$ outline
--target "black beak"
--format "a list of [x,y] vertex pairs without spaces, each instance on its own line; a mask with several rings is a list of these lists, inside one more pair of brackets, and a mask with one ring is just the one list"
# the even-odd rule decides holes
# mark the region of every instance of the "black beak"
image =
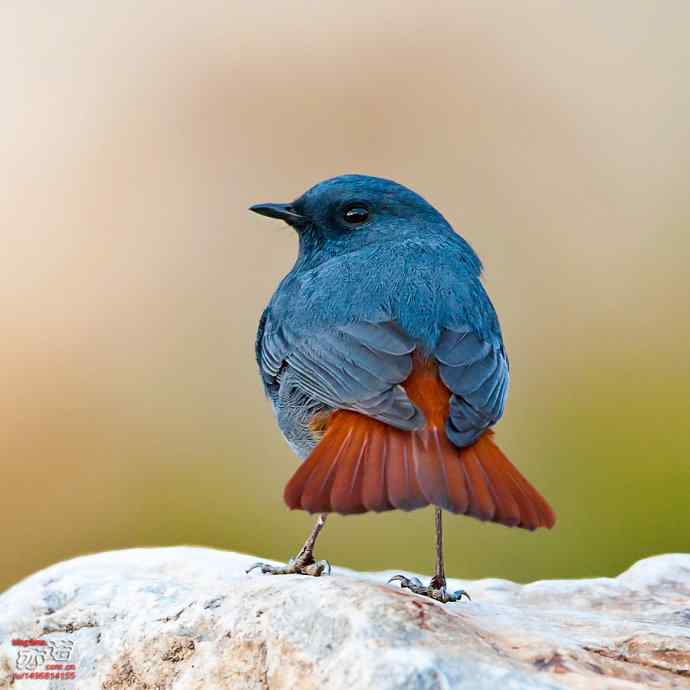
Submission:
[[305,219],[302,215],[298,214],[290,204],[270,203],[252,205],[249,210],[258,214],[273,218],[280,219],[291,225],[298,225],[304,223]]

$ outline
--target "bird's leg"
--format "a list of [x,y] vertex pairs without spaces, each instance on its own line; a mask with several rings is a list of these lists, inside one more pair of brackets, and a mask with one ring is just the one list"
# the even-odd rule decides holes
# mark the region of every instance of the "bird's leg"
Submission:
[[420,595],[425,596],[444,603],[459,601],[464,596],[470,599],[469,593],[461,589],[450,594],[446,588],[446,582],[444,566],[443,547],[442,512],[440,508],[435,508],[436,555],[436,561],[435,574],[431,580],[429,586],[424,586],[420,580],[416,577],[409,578],[402,575],[397,575],[391,578],[388,582],[399,581],[402,588],[406,588]]
[[318,517],[316,522],[312,530],[297,556],[289,560],[285,566],[275,566],[260,562],[256,563],[246,571],[248,573],[255,569],[260,569],[263,574],[271,574],[275,575],[286,574],[300,574],[314,576],[318,577],[324,573],[331,574],[331,567],[329,562],[325,560],[315,560],[313,553],[316,540],[319,534],[323,528],[328,517],[326,513],[322,513]]
[[446,583],[444,564],[443,545],[443,536],[442,513],[441,508],[435,508],[435,522],[436,544],[436,563],[435,574],[430,583],[430,586],[435,589],[445,589]]

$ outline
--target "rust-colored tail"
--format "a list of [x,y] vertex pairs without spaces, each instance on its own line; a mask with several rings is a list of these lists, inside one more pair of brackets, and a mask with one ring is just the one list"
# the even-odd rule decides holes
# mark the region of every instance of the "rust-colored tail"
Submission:
[[492,431],[487,431],[471,446],[459,449],[447,439],[444,426],[448,413],[449,391],[440,380],[434,365],[416,359],[414,370],[404,385],[410,399],[422,409],[428,423],[424,429],[413,432],[399,430],[355,412],[337,411],[330,416],[322,439],[306,460],[302,463],[285,488],[284,497],[289,508],[306,510],[311,513],[330,512],[348,514],[397,509],[411,510],[432,504],[452,512],[532,530],[541,527],[552,528],[556,517],[546,501],[505,456],[492,440]]

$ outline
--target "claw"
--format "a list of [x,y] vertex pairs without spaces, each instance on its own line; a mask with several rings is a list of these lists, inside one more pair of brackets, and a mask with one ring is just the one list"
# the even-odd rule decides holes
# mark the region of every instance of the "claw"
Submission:
[[325,560],[306,562],[294,558],[289,560],[287,564],[283,566],[277,566],[261,562],[257,562],[244,572],[248,574],[256,569],[260,569],[262,574],[280,575],[289,574],[299,574],[319,577],[325,572],[329,575],[331,574],[331,566],[329,562]]
[[428,597],[442,603],[447,603],[460,601],[464,595],[468,600],[472,600],[466,590],[459,590],[452,593],[448,593],[445,587],[445,582],[440,586],[424,586],[422,582],[416,577],[409,578],[402,575],[397,575],[390,578],[388,582],[400,581],[402,588],[406,588],[419,595]]
[[449,595],[451,602],[460,601],[464,595],[471,602],[471,598],[468,592],[464,590],[458,590]]
[[402,575],[395,575],[389,579],[387,583],[391,583],[395,581],[405,582],[409,581],[408,578]]
[[403,575],[397,575],[392,577],[388,580],[388,584],[392,582],[397,581],[401,582],[401,587],[406,588],[410,588],[415,587],[420,588],[424,588],[423,583],[415,576],[409,578]]
[[254,570],[260,568],[262,573],[270,572],[270,569],[274,567],[262,562],[255,563],[249,568],[245,571],[247,575]]

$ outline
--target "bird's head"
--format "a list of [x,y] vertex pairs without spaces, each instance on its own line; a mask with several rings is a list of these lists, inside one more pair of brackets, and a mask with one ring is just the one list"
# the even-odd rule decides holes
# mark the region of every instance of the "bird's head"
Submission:
[[283,220],[294,228],[300,235],[301,253],[324,251],[330,255],[355,250],[367,245],[399,239],[420,237],[434,233],[448,235],[454,233],[441,214],[420,196],[411,190],[390,180],[362,175],[343,175],[322,182],[314,186],[293,202],[284,204],[269,203],[252,206],[250,210],[263,215]]

